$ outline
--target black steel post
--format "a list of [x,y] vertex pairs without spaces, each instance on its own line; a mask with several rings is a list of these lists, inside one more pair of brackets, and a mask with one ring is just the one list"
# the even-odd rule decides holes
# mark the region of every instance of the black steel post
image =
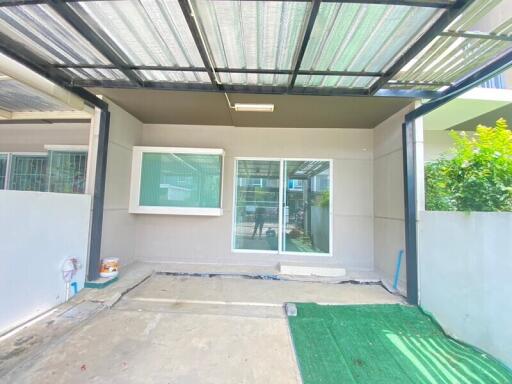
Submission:
[[99,129],[96,164],[96,168],[94,188],[93,203],[92,219],[90,239],[87,279],[90,281],[95,280],[99,277],[101,251],[102,231],[105,187],[109,132],[110,122],[110,114],[108,110],[102,109],[100,114]]

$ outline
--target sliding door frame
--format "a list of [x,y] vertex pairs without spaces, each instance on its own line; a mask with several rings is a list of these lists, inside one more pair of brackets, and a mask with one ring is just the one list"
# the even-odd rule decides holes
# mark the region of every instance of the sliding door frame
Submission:
[[[261,254],[266,254],[292,256],[308,256],[331,257],[333,254],[333,220],[334,216],[333,201],[334,192],[333,167],[333,159],[315,158],[272,157],[235,157],[233,169],[233,207],[231,229],[231,253]],[[284,223],[284,198],[286,191],[284,168],[285,161],[320,161],[329,163],[329,253],[311,252],[292,252],[284,250],[283,238],[285,230]],[[278,250],[263,250],[237,249],[235,246],[237,205],[238,163],[239,160],[244,161],[274,161],[279,162],[280,166],[279,180],[278,219]]]

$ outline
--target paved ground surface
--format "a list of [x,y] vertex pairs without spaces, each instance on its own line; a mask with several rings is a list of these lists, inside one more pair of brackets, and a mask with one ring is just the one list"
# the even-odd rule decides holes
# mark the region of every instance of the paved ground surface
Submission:
[[349,304],[362,303],[401,303],[400,297],[390,294],[378,285],[333,284],[290,281],[277,281],[230,277],[204,277],[153,275],[147,266],[139,266],[130,270],[114,285],[103,290],[85,290],[71,301],[46,318],[0,341],[0,383],[9,383],[189,383],[301,383],[282,304],[287,301]]

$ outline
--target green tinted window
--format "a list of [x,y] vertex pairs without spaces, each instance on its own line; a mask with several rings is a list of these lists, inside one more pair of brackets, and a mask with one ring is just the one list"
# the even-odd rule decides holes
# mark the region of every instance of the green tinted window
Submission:
[[6,188],[5,184],[7,169],[7,155],[5,154],[0,154],[0,190]]
[[220,208],[221,183],[222,155],[163,153],[143,153],[139,205],[144,206]]
[[13,190],[28,191],[47,191],[47,157],[44,155],[12,155],[11,169],[9,183],[9,189]]

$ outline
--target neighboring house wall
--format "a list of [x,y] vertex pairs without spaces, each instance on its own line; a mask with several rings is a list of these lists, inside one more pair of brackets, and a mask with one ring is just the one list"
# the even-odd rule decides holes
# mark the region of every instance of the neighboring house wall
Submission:
[[[350,269],[373,270],[373,222],[372,131],[359,129],[338,129],[248,128],[224,126],[144,125],[142,145],[162,146],[222,148],[226,151],[223,182],[223,202],[224,214],[219,217],[136,215],[136,259],[159,262],[179,262],[232,264],[272,266],[281,261],[287,260],[315,264],[338,264]],[[231,252],[232,220],[234,176],[234,157],[265,157],[316,158],[334,159],[333,212],[333,257],[319,256],[290,256]]]
[[83,287],[86,267],[89,230],[89,215],[91,200],[91,195],[65,194],[37,192],[0,191],[0,334],[5,331],[40,314],[65,301],[66,287],[62,274],[62,263],[69,258],[76,258],[81,261],[82,266],[74,280],[78,283],[79,288]]
[[[374,207],[375,216],[374,221],[374,235],[373,244],[374,250],[375,270],[379,273],[385,284],[391,285],[395,271],[397,257],[400,250],[405,250],[404,219],[403,157],[402,148],[402,125],[404,121],[405,114],[413,108],[408,106],[374,128],[374,159],[373,163]],[[399,281],[399,290],[405,293],[406,281],[406,267],[405,258],[403,256]]]
[[87,145],[89,142],[90,123],[55,123],[53,124],[0,124],[0,152],[45,152],[44,145],[47,144],[72,145]]
[[510,89],[512,89],[512,69],[511,71],[510,69],[504,72],[503,71],[503,75],[505,84],[505,88]]
[[511,282],[512,270],[512,213],[419,212],[419,251],[420,305],[434,316],[446,332],[458,339],[472,344],[497,357],[512,367],[512,329],[510,316],[512,312],[512,286]]
[[131,115],[107,99],[109,104],[110,118],[110,125],[105,192],[101,257],[119,257],[121,264],[125,265],[135,261],[135,216],[128,213],[132,154],[132,147],[140,143],[142,132],[142,123]]
[[449,150],[453,145],[453,140],[450,135],[450,132],[445,130],[439,131],[424,130],[423,134],[424,140],[424,158],[425,162],[433,161],[439,159],[443,155],[450,155]]

